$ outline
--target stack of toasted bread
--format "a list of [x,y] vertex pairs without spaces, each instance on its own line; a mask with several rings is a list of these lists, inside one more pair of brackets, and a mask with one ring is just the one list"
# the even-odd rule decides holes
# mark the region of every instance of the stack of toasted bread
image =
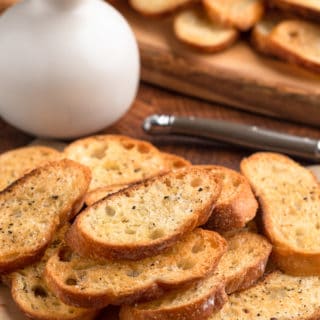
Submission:
[[[162,152],[149,143],[122,136],[105,135],[85,138],[71,143],[61,153],[52,149],[34,146],[15,150],[0,155],[0,167],[4,180],[3,189],[0,193],[0,272],[2,281],[10,287],[14,301],[27,316],[36,319],[94,319],[102,309],[112,305],[120,306],[119,318],[123,320],[136,319],[277,319],[316,319],[320,313],[320,253],[319,239],[320,233],[320,191],[318,183],[309,171],[284,155],[269,153],[258,153],[241,162],[242,174],[220,166],[209,165],[195,166],[183,158]],[[260,204],[262,231],[259,235],[253,222],[258,208],[257,198]]]
[[143,15],[150,16],[162,16],[172,12],[177,12],[173,19],[173,26],[175,37],[182,42],[194,48],[207,52],[215,52],[223,50],[232,45],[241,34],[250,31],[252,35],[252,43],[259,52],[296,64],[317,72],[320,71],[319,45],[317,45],[320,40],[320,2],[316,0],[270,0],[266,1],[260,0],[182,0],[178,1],[162,0],[158,1],[136,0],[129,0],[130,6]]

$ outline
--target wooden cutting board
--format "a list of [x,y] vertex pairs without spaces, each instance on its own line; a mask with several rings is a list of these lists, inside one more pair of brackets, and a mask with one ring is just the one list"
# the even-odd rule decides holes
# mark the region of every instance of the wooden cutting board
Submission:
[[172,18],[160,19],[145,18],[137,14],[122,2],[116,6],[129,21],[136,35],[140,49],[142,64],[142,79],[147,82],[177,91],[188,95],[222,103],[242,109],[308,124],[320,126],[320,74],[312,73],[298,67],[270,58],[263,57],[255,52],[246,40],[240,41],[230,49],[218,54],[204,54],[196,52],[180,43],[174,38],[172,30]]

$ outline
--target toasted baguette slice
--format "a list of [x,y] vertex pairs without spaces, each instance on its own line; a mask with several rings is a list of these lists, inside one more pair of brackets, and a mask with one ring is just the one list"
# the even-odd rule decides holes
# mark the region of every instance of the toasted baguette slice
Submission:
[[211,172],[218,175],[222,181],[222,189],[213,211],[206,225],[207,228],[217,230],[220,232],[224,232],[242,228],[255,217],[258,206],[258,204],[252,191],[250,185],[245,177],[236,171],[220,166],[206,165],[208,166],[198,166],[206,169]]
[[4,153],[0,155],[0,190],[4,189],[13,182],[19,178],[20,178],[29,171],[45,164],[46,162],[58,160],[62,159],[62,154],[54,149],[46,147],[38,146],[33,146],[31,147],[25,147],[12,150]]
[[[87,193],[85,197],[85,203],[89,206],[106,197],[110,195],[128,187],[130,185],[126,184],[113,184],[115,185],[104,186],[106,187],[101,187]],[[165,167],[169,170],[176,170],[191,165],[191,163],[187,160],[181,157],[177,156],[173,154],[163,152],[160,156],[161,156],[165,164]]]
[[210,20],[200,6],[196,8],[187,9],[176,15],[174,22],[174,32],[177,38],[182,42],[193,47],[193,48],[208,52],[217,52],[225,49],[233,44],[236,40],[238,36],[238,32],[235,28],[224,27]]
[[111,135],[101,135],[99,136],[94,136],[78,140],[67,146],[64,152],[65,156],[70,159],[88,166],[92,172],[92,180],[89,191],[102,187],[122,184],[126,185],[140,181],[168,171],[172,168],[172,162],[167,159],[159,150],[149,143],[123,136]]
[[275,26],[280,23],[283,19],[280,15],[274,14],[266,16],[254,26],[251,37],[254,47],[260,52],[269,55],[274,55],[270,42],[270,35]]
[[44,256],[39,262],[11,274],[10,273],[11,283],[11,291],[13,299],[20,309],[29,317],[33,319],[46,320],[85,320],[93,319],[97,313],[97,310],[89,309],[85,309],[69,306],[65,304],[52,293],[47,286],[43,278],[43,273],[47,260],[63,246],[64,240],[64,235],[69,225],[67,224],[58,231],[52,242],[45,252]]
[[274,28],[270,34],[269,39],[271,50],[277,57],[294,64],[302,66],[312,71],[320,72],[320,60],[318,44],[320,40],[320,27],[319,25],[296,19],[287,20],[280,23]]
[[226,241],[215,232],[197,229],[187,235],[168,250],[158,255],[138,261],[125,260],[121,261],[110,260],[98,261],[82,258],[75,253],[63,251],[49,259],[45,272],[47,282],[51,288],[65,303],[78,306],[99,308],[111,304],[131,303],[142,299],[156,297],[170,289],[175,289],[201,279],[211,273],[215,268],[226,249]]
[[191,166],[162,176],[151,179],[143,183],[135,185],[108,197],[83,211],[76,219],[74,223],[67,233],[66,238],[68,245],[75,251],[81,255],[92,258],[123,259],[130,259],[135,260],[154,255],[173,245],[177,239],[181,238],[184,234],[205,223],[208,219],[221,190],[221,183],[216,174],[209,172],[205,169]]
[[161,16],[172,12],[179,8],[187,5],[193,2],[196,2],[196,0],[129,0],[129,4],[130,4],[132,8],[141,14],[147,16]]
[[233,294],[229,298],[229,302],[226,303],[220,312],[210,317],[210,320],[250,320],[254,319],[265,320],[312,320],[319,319],[320,315],[320,304],[319,300],[320,290],[320,281],[319,277],[294,277],[277,272],[270,274],[262,281],[250,289]]
[[69,160],[60,160],[62,161],[53,162],[32,171],[12,184],[0,193],[0,272],[9,272],[33,262],[40,258],[51,241],[58,226],[74,216],[80,209],[83,203],[83,199],[90,182],[90,171],[86,167]]
[[320,16],[320,2],[317,0],[272,0],[271,3],[281,9],[287,12],[291,12],[302,16],[308,19],[312,18],[319,22]]
[[279,154],[271,153],[257,153],[241,162],[241,171],[248,179],[254,191],[260,202],[262,211],[262,219],[264,230],[274,246],[274,257],[279,267],[286,272],[295,275],[320,275],[320,244],[318,240],[320,236],[320,189],[317,180],[311,172],[287,157]]
[[120,313],[120,320],[152,320],[150,319],[165,320],[170,319],[181,320],[185,319],[192,320],[205,319],[214,312],[218,311],[226,301],[226,291],[229,294],[236,291],[246,289],[263,275],[268,258],[271,251],[271,246],[265,238],[257,234],[245,232],[241,232],[228,239],[228,250],[222,257],[213,275],[210,276],[194,284],[190,287],[186,289],[182,289],[171,292],[156,300],[148,302],[136,304],[131,306],[122,306]]
[[264,5],[263,0],[202,0],[205,8],[209,16],[214,22],[221,23],[222,25],[235,27],[240,30],[243,31],[249,30],[251,28],[260,20],[264,13]]

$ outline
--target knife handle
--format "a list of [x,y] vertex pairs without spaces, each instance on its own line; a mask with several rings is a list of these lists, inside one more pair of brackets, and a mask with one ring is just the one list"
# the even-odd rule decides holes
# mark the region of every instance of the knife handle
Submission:
[[310,159],[315,160],[320,158],[320,141],[305,137],[301,137],[282,133],[253,126],[234,123],[225,121],[191,117],[179,117],[167,115],[154,115],[146,118],[143,127],[146,132],[152,134],[179,134],[200,137],[233,144],[253,149],[265,150],[284,153]]

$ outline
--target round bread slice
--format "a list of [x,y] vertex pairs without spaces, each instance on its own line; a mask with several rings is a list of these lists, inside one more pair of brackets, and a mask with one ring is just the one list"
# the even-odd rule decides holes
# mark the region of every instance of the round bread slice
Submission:
[[190,166],[130,187],[110,196],[88,208],[79,215],[66,235],[67,244],[80,255],[93,258],[122,259],[130,259],[135,260],[154,255],[173,245],[182,236],[196,227],[206,223],[212,211],[221,190],[220,178],[215,174],[203,168],[194,167]]
[[312,320],[319,319],[320,313],[320,305],[319,301],[320,289],[320,277],[295,277],[283,274],[279,272],[273,272],[265,277],[265,279],[253,287],[241,292],[230,295],[229,300],[224,306],[221,311],[211,316],[208,320],[250,320],[254,319],[265,320]]
[[4,189],[17,179],[20,178],[29,171],[33,170],[37,167],[41,166],[48,162],[62,159],[62,154],[56,150],[48,147],[38,146],[30,146],[16,149],[5,152],[0,155],[0,190]]
[[320,42],[320,25],[296,19],[282,21],[270,32],[269,41],[272,52],[278,57],[288,62],[302,66],[312,71],[320,72],[320,62],[319,47],[318,43]]
[[88,320],[94,319],[98,312],[97,310],[80,308],[69,306],[65,304],[53,294],[46,284],[43,278],[43,273],[47,260],[54,254],[64,245],[64,235],[70,224],[65,224],[56,234],[53,240],[40,261],[17,271],[9,275],[11,282],[11,293],[14,300],[17,305],[22,311],[27,316],[33,319],[42,320]]
[[238,31],[232,28],[224,27],[211,21],[204,12],[202,8],[198,7],[198,8],[187,9],[178,14],[177,15],[174,20],[174,32],[176,36],[180,41],[197,49],[209,52],[217,52],[225,49],[233,44],[236,40],[238,36]]
[[5,272],[9,272],[40,259],[53,237],[55,232],[59,226],[71,218],[79,211],[83,204],[83,197],[86,192],[90,182],[90,173],[89,169],[81,165],[70,160],[60,160],[62,161],[53,162],[32,171],[12,184],[0,193],[0,273]]
[[169,319],[182,320],[186,319],[190,320],[207,319],[213,312],[217,312],[223,305],[227,301],[226,296],[226,292],[229,294],[239,290],[244,290],[253,284],[263,275],[268,258],[272,248],[269,242],[263,237],[254,233],[244,232],[240,232],[228,239],[228,250],[222,257],[214,273],[208,277],[194,284],[188,288],[172,291],[160,298],[149,302],[139,303],[129,306],[122,306],[120,313],[120,320],[165,320]]
[[161,16],[167,14],[176,10],[193,2],[196,2],[196,0],[129,0],[129,4],[130,4],[132,8],[141,14],[147,16]]
[[274,246],[273,253],[277,266],[287,273],[294,275],[320,275],[320,244],[318,240],[320,237],[320,190],[318,182],[313,174],[308,170],[287,157],[276,153],[261,152],[253,155],[241,162],[241,171],[248,179],[261,205],[263,227],[266,234]]
[[226,250],[226,241],[215,232],[197,229],[184,237],[168,250],[158,255],[137,261],[124,260],[120,261],[112,260],[92,260],[81,257],[67,248],[49,259],[45,271],[45,277],[49,286],[61,300],[68,304],[78,306],[100,308],[110,304],[132,303],[139,300],[155,298],[167,291],[188,285],[205,277],[215,269],[221,257]]
[[264,13],[264,0],[201,0],[209,16],[214,22],[222,24],[222,25],[235,27],[242,31],[246,31],[253,27],[262,17]]

